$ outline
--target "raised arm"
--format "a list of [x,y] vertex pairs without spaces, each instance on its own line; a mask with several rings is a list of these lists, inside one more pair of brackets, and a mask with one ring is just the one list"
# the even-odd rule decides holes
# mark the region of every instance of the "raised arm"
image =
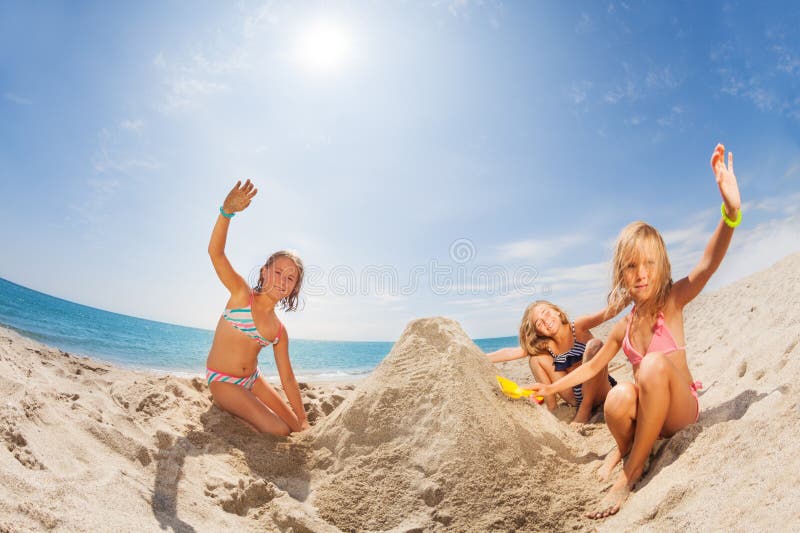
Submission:
[[487,356],[490,362],[495,363],[509,361],[519,359],[524,357],[527,355],[521,347],[511,347],[507,348],[503,348],[494,352],[487,354]]
[[291,427],[292,431],[301,431],[309,427],[301,396],[300,390],[290,362],[288,345],[289,341],[288,335],[285,328],[282,328],[279,341],[273,348],[276,363],[283,390],[294,412],[293,414],[296,419],[295,426],[287,421]]
[[232,294],[239,291],[248,289],[246,281],[233,268],[225,254],[225,248],[228,230],[230,223],[230,216],[245,209],[258,191],[248,179],[243,186],[239,180],[227,196],[221,207],[222,211],[229,216],[225,217],[221,211],[218,217],[211,236],[208,252],[215,270],[220,280]]
[[525,386],[524,389],[533,390],[546,397],[568,389],[574,386],[589,380],[607,366],[619,350],[625,331],[626,322],[620,319],[614,326],[603,346],[593,358],[565,376],[551,384],[536,383]]
[[[676,305],[681,308],[697,296],[707,283],[722,261],[726,253],[735,229],[722,218],[719,223],[708,244],[700,261],[688,276],[676,282],[672,289],[672,296]],[[728,151],[728,160],[727,167],[724,161],[724,145],[718,144],[711,158],[711,163],[722,198],[725,215],[729,221],[738,221],[740,216],[741,200],[738,186],[733,167],[733,153]]]
[[576,329],[580,329],[589,330],[600,325],[613,317],[609,315],[609,308],[605,308],[595,313],[579,317],[575,319],[575,325]]

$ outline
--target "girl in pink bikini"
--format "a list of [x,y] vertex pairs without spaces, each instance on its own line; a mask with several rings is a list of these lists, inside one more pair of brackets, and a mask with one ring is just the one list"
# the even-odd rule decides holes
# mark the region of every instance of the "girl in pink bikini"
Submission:
[[687,365],[682,311],[685,305],[697,296],[721,263],[736,227],[741,221],[741,199],[733,168],[733,154],[729,152],[727,166],[724,159],[724,146],[717,145],[710,160],[723,201],[721,219],[699,263],[688,276],[672,283],[671,269],[662,237],[654,228],[642,222],[634,222],[623,229],[617,241],[613,263],[613,286],[608,298],[610,315],[615,315],[630,304],[634,304],[629,316],[615,324],[604,345],[592,359],[553,384],[535,384],[529,388],[545,396],[560,392],[590,379],[604,369],[621,347],[632,364],[635,383],[620,383],[609,392],[605,402],[605,419],[617,445],[602,467],[607,476],[622,457],[627,455],[622,472],[598,507],[586,515],[591,518],[603,518],[617,512],[641,476],[647,458],[658,438],[671,436],[697,420],[699,414],[698,387]]
[[[258,285],[253,289],[232,267],[224,252],[229,225],[234,214],[248,207],[257,190],[248,179],[243,186],[239,180],[225,199],[213,230],[208,250],[213,265],[220,280],[231,293],[225,310],[218,322],[207,362],[206,378],[215,403],[220,407],[238,417],[259,431],[283,436],[309,428],[298,385],[291,366],[288,350],[288,334],[275,313],[276,304],[288,311],[296,310],[304,270],[302,261],[291,252],[281,251],[272,254],[260,270]],[[281,383],[288,400],[288,405],[260,373],[257,366],[257,359],[262,346],[272,346]]]

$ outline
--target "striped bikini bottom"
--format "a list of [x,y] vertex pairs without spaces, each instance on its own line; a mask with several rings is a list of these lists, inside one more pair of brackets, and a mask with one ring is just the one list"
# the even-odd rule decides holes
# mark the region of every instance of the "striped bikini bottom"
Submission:
[[[582,383],[572,387],[573,393],[576,399],[576,403],[577,403],[576,407],[579,407],[582,402],[583,398],[582,387]],[[609,383],[613,388],[617,383],[616,381],[609,373],[608,378]]]
[[228,383],[237,385],[248,391],[251,391],[256,381],[260,375],[260,370],[256,368],[255,372],[249,376],[241,377],[233,376],[207,368],[206,377],[208,385],[215,381]]

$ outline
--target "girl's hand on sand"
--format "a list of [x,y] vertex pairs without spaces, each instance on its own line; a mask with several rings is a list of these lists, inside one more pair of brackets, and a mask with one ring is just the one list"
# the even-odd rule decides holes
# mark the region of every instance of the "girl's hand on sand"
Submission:
[[724,157],[725,151],[724,145],[718,143],[711,157],[711,166],[716,178],[717,183],[727,212],[728,218],[735,220],[741,205],[740,193],[734,172],[732,152],[728,151],[728,161],[726,166]]
[[242,211],[249,206],[252,199],[256,194],[257,190],[252,182],[248,179],[243,186],[239,180],[228,195],[223,203],[223,210],[227,213],[234,213]]
[[310,429],[311,426],[307,420],[306,420],[301,423],[300,431],[302,431],[300,432]]

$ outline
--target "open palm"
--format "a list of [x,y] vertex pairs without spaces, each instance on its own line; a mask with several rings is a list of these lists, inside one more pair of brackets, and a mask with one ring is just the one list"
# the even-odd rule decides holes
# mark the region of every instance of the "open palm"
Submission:
[[227,196],[223,204],[223,208],[226,213],[233,213],[242,211],[250,205],[252,198],[256,195],[257,190],[252,182],[248,178],[243,186],[239,180]]
[[716,178],[717,183],[729,217],[734,217],[742,205],[737,181],[734,173],[733,160],[733,153],[729,151],[727,166],[725,163],[725,150],[724,145],[718,144],[714,150],[711,159],[711,166]]

